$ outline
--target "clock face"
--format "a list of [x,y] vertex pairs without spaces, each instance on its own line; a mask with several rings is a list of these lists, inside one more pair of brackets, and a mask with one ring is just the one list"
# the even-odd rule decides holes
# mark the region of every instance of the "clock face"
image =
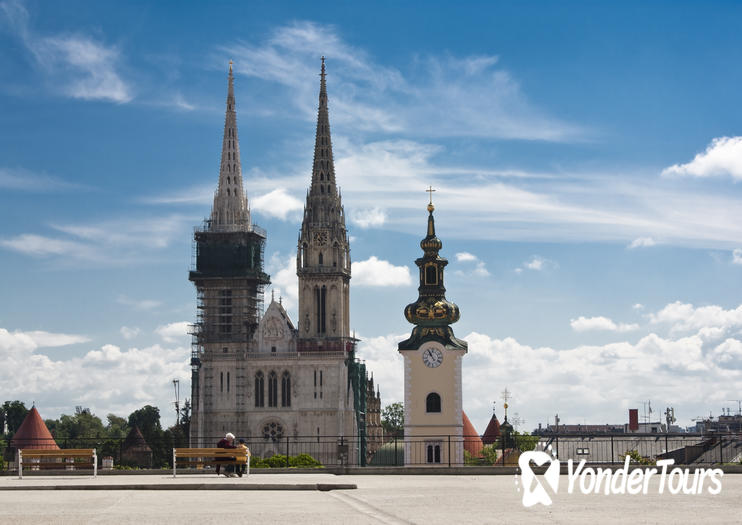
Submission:
[[423,350],[422,357],[424,363],[427,367],[434,368],[438,367],[442,363],[443,355],[441,351],[433,347],[429,347]]
[[329,238],[329,233],[325,229],[320,231],[315,231],[313,239],[315,244],[321,246],[327,245]]

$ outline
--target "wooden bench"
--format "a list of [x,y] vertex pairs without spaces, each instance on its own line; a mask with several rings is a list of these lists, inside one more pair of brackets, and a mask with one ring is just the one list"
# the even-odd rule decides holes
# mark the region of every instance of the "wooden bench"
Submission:
[[[80,468],[93,468],[93,477],[97,477],[97,458],[96,449],[64,449],[60,450],[48,449],[20,449],[18,452],[18,467],[19,479],[23,479],[23,467],[25,462],[27,466],[33,469],[57,469],[74,470]],[[63,462],[57,460],[64,460]]]
[[176,477],[178,463],[182,466],[225,465],[246,465],[246,473],[249,477],[250,469],[250,459],[251,455],[249,450],[242,447],[238,447],[233,449],[219,448],[173,448],[173,477]]

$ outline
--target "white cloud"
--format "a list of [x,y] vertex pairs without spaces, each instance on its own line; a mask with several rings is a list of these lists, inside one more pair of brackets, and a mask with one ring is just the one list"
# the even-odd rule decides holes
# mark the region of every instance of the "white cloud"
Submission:
[[[35,351],[44,346],[57,346],[82,342],[83,337],[43,332],[11,332],[0,328],[0,357],[4,365],[0,369],[0,390],[10,399],[24,400],[28,406],[34,400],[44,418],[57,417],[62,413],[71,413],[76,405],[87,406],[100,417],[113,413],[124,416],[148,403],[162,408],[170,406],[172,392],[171,381],[178,378],[185,385],[190,379],[189,360],[191,351],[187,345],[174,348],[164,348],[159,345],[123,350],[119,347],[107,344],[79,356],[64,358],[57,358]],[[168,411],[162,411],[163,419],[170,420]]]
[[598,330],[618,332],[625,332],[637,330],[640,326],[637,324],[616,323],[608,318],[601,316],[587,318],[583,316],[581,316],[576,319],[572,319],[570,322],[572,329],[577,332],[593,331]]
[[251,199],[251,209],[263,215],[285,220],[294,217],[295,213],[303,210],[303,205],[301,201],[286,192],[285,188],[278,188],[268,193]]
[[176,239],[183,239],[190,235],[192,224],[196,222],[195,218],[178,215],[133,218],[77,224],[51,224],[51,228],[67,236],[57,237],[27,233],[0,240],[0,246],[31,256],[45,258],[56,256],[55,261],[80,262],[93,263],[100,266],[117,266],[140,263],[152,257],[155,252],[168,247]]
[[470,253],[466,252],[460,252],[455,255],[457,261],[460,262],[471,262],[478,261],[478,257]]
[[94,251],[87,245],[79,242],[54,238],[33,234],[22,234],[15,237],[7,239],[0,239],[0,246],[28,255],[39,257],[46,257],[56,255],[66,255],[75,258],[96,258]]
[[637,310],[642,310],[644,309],[644,305],[640,303],[637,303],[632,306],[633,309],[639,311]]
[[737,264],[742,265],[742,249],[737,248],[733,250],[732,256],[732,260],[733,264]]
[[475,255],[468,252],[460,252],[455,255],[457,262],[467,263],[471,262],[475,263],[475,267],[471,271],[467,272],[460,270],[455,271],[459,275],[468,275],[466,274],[482,277],[486,277],[490,275],[490,273],[486,268],[486,264]]
[[523,263],[521,267],[515,269],[515,273],[520,274],[525,270],[538,271],[544,271],[548,269],[553,269],[558,267],[558,265],[555,261],[536,255],[534,255],[528,260]]
[[23,169],[0,168],[0,188],[33,192],[40,193],[62,190],[79,189],[88,189],[84,186],[79,184],[68,182],[59,178],[42,173],[35,173],[31,171]]
[[[659,406],[674,406],[681,424],[690,424],[690,418],[727,399],[732,399],[742,388],[742,342],[733,338],[721,341],[710,341],[700,334],[677,338],[664,338],[652,333],[633,343],[625,341],[603,345],[585,345],[559,350],[549,347],[530,347],[511,338],[495,339],[485,334],[475,332],[465,336],[469,344],[469,352],[463,359],[464,393],[464,408],[478,430],[482,433],[491,415],[491,403],[506,386],[512,393],[511,409],[525,416],[531,429],[558,413],[564,423],[625,423],[628,419],[627,408],[636,408],[642,399],[650,399]],[[534,389],[534,378],[537,378],[538,387]]]
[[272,289],[276,290],[276,295],[281,298],[282,304],[292,318],[296,321],[296,308],[298,305],[298,280],[296,272],[296,254],[291,254],[284,256],[278,253],[274,253],[266,267],[271,275]]
[[364,261],[352,262],[351,268],[353,279],[353,285],[358,286],[384,287],[391,286],[405,286],[412,283],[410,271],[407,266],[395,266],[385,260],[380,260],[376,256],[372,256]]
[[174,343],[179,341],[183,343],[186,343],[190,337],[190,328],[192,323],[185,321],[175,322],[159,326],[155,329],[155,333],[161,337],[165,343]]
[[673,175],[703,177],[726,175],[738,180],[742,180],[742,136],[714,138],[705,151],[696,155],[693,160],[685,164],[675,164],[663,170],[662,175]]
[[162,302],[158,300],[150,299],[132,299],[126,296],[121,296],[117,297],[116,302],[124,305],[129,306],[136,310],[146,311],[150,311],[161,306]]
[[28,25],[28,11],[19,1],[8,0],[0,5],[1,10],[18,36],[34,58],[39,67],[48,77],[53,88],[70,97],[88,100],[106,100],[119,103],[129,102],[133,97],[131,86],[122,79],[118,70],[121,55],[115,46],[107,46],[84,35],[69,35],[43,36],[32,32]]
[[373,373],[375,384],[380,388],[383,405],[404,401],[403,384],[403,360],[397,349],[399,342],[409,337],[409,334],[392,334],[375,337],[366,337],[359,334],[360,341],[357,354],[359,358],[365,361],[369,373]]
[[120,329],[120,333],[124,339],[129,340],[134,338],[141,332],[140,328],[136,327],[132,327],[122,326]]
[[628,246],[629,249],[635,249],[641,247],[651,247],[656,245],[656,241],[650,237],[640,237],[633,240]]
[[351,219],[355,224],[364,229],[383,226],[387,218],[386,211],[378,207],[373,207],[371,208],[354,210],[351,214]]
[[411,65],[402,72],[375,62],[366,52],[343,41],[334,27],[310,22],[297,22],[275,29],[266,40],[260,43],[239,42],[219,50],[219,56],[234,56],[237,72],[275,83],[287,90],[296,108],[279,107],[276,101],[274,110],[301,115],[309,121],[316,117],[316,84],[306,81],[316,77],[318,67],[317,54],[328,56],[330,102],[333,113],[333,124],[341,126],[347,125],[355,130],[395,132],[412,131],[430,136],[473,136],[555,141],[580,140],[586,133],[580,127],[547,115],[530,103],[517,80],[507,71],[500,67],[496,56],[475,56],[463,57],[443,56],[415,57]]
[[712,305],[696,307],[692,304],[678,301],[667,305],[657,313],[650,313],[649,318],[652,324],[669,324],[672,332],[696,331],[705,328],[715,328],[725,332],[729,330],[742,328],[742,304],[735,309],[727,310],[717,305]]

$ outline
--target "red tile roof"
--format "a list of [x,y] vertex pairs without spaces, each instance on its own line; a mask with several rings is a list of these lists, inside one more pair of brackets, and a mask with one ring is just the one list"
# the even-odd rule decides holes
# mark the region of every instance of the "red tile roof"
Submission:
[[494,412],[482,438],[482,442],[486,445],[489,445],[495,442],[501,435],[499,422]]
[[473,425],[470,421],[465,412],[462,411],[463,417],[463,425],[464,447],[473,457],[480,457],[483,446],[482,441]]
[[11,446],[20,449],[28,448],[35,449],[60,449],[45,424],[36,408],[33,406],[11,440]]

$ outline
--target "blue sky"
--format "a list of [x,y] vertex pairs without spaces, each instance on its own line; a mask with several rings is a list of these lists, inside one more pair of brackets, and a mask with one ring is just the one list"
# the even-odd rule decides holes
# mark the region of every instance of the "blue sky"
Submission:
[[228,61],[233,59],[244,181],[254,220],[269,231],[265,259],[275,287],[295,319],[295,250],[304,193],[310,180],[320,56],[325,55],[337,178],[349,219],[353,265],[351,325],[364,341],[360,350],[381,386],[384,403],[401,399],[402,375],[395,344],[410,332],[401,310],[417,296],[411,272],[425,225],[426,186],[436,186],[437,227],[448,259],[447,296],[461,306],[462,318],[454,329],[471,344],[464,368],[464,409],[481,432],[505,386],[514,393],[511,404],[529,429],[559,413],[563,422],[625,422],[627,409],[650,399],[657,410],[673,405],[680,422],[736,405],[742,385],[742,189],[742,110],[738,104],[741,6],[732,2],[581,3],[376,3],[373,9],[357,3],[190,3],[28,2],[5,0],[0,5],[0,349],[7,365],[0,374],[3,397],[36,402],[45,418],[73,412],[75,404],[124,415],[146,403],[157,404],[168,418],[173,377],[189,384],[187,324],[195,318],[195,292],[188,278],[193,227],[208,215],[217,180]]

